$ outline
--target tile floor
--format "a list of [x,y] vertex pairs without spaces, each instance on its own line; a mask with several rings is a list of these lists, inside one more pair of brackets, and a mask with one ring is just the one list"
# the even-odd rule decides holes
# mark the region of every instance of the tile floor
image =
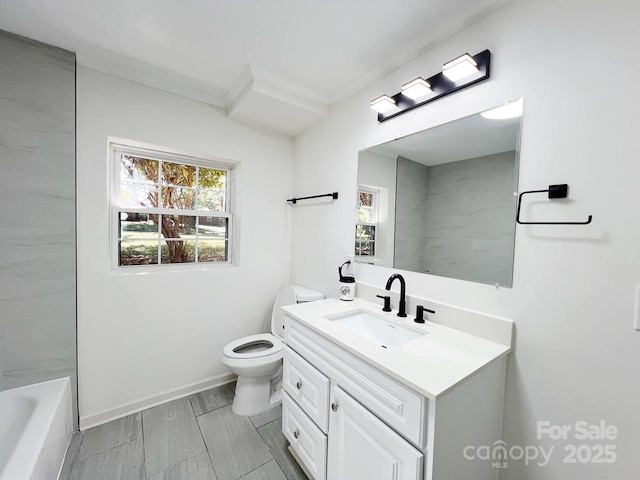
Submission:
[[149,409],[77,434],[73,437],[62,472],[60,480],[238,480],[308,480],[287,449],[288,444],[281,431],[281,406],[252,417],[239,417],[232,413],[233,388],[232,384],[223,386]]

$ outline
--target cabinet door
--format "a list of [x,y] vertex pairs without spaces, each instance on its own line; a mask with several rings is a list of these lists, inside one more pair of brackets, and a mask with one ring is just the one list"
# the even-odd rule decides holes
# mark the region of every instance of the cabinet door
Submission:
[[359,479],[376,480],[419,480],[422,474],[423,454],[416,449],[377,418],[341,389],[337,386],[332,388],[329,436],[328,445],[327,480]]

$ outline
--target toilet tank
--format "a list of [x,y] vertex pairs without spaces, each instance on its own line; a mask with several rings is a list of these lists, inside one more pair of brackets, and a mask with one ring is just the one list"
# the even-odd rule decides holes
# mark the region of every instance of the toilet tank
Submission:
[[276,336],[281,339],[283,338],[284,320],[284,313],[280,307],[292,305],[298,303],[302,303],[324,299],[323,293],[301,285],[285,284],[275,300],[272,313],[271,332]]
[[324,299],[325,297],[323,293],[313,289],[303,286],[294,284],[290,286],[292,286],[295,294],[296,299],[296,303],[302,303]]

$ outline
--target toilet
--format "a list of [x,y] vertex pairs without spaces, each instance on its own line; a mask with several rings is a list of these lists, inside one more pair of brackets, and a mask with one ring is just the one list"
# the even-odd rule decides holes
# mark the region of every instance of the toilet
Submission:
[[271,325],[271,333],[246,336],[231,342],[224,347],[222,361],[232,372],[238,376],[232,410],[236,414],[242,416],[251,416],[266,410],[281,402],[282,374],[284,313],[280,307],[323,299],[325,294],[303,286],[287,284],[281,290],[275,300],[272,312]]

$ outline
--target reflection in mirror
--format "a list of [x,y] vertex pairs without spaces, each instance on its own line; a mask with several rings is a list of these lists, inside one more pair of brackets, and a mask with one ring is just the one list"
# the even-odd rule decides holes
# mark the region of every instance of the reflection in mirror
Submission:
[[356,218],[356,261],[428,274],[511,287],[512,281],[515,229],[515,217],[519,144],[523,100],[518,100],[515,114],[500,115],[498,110],[480,113],[363,150],[359,153],[358,182],[358,204]]

